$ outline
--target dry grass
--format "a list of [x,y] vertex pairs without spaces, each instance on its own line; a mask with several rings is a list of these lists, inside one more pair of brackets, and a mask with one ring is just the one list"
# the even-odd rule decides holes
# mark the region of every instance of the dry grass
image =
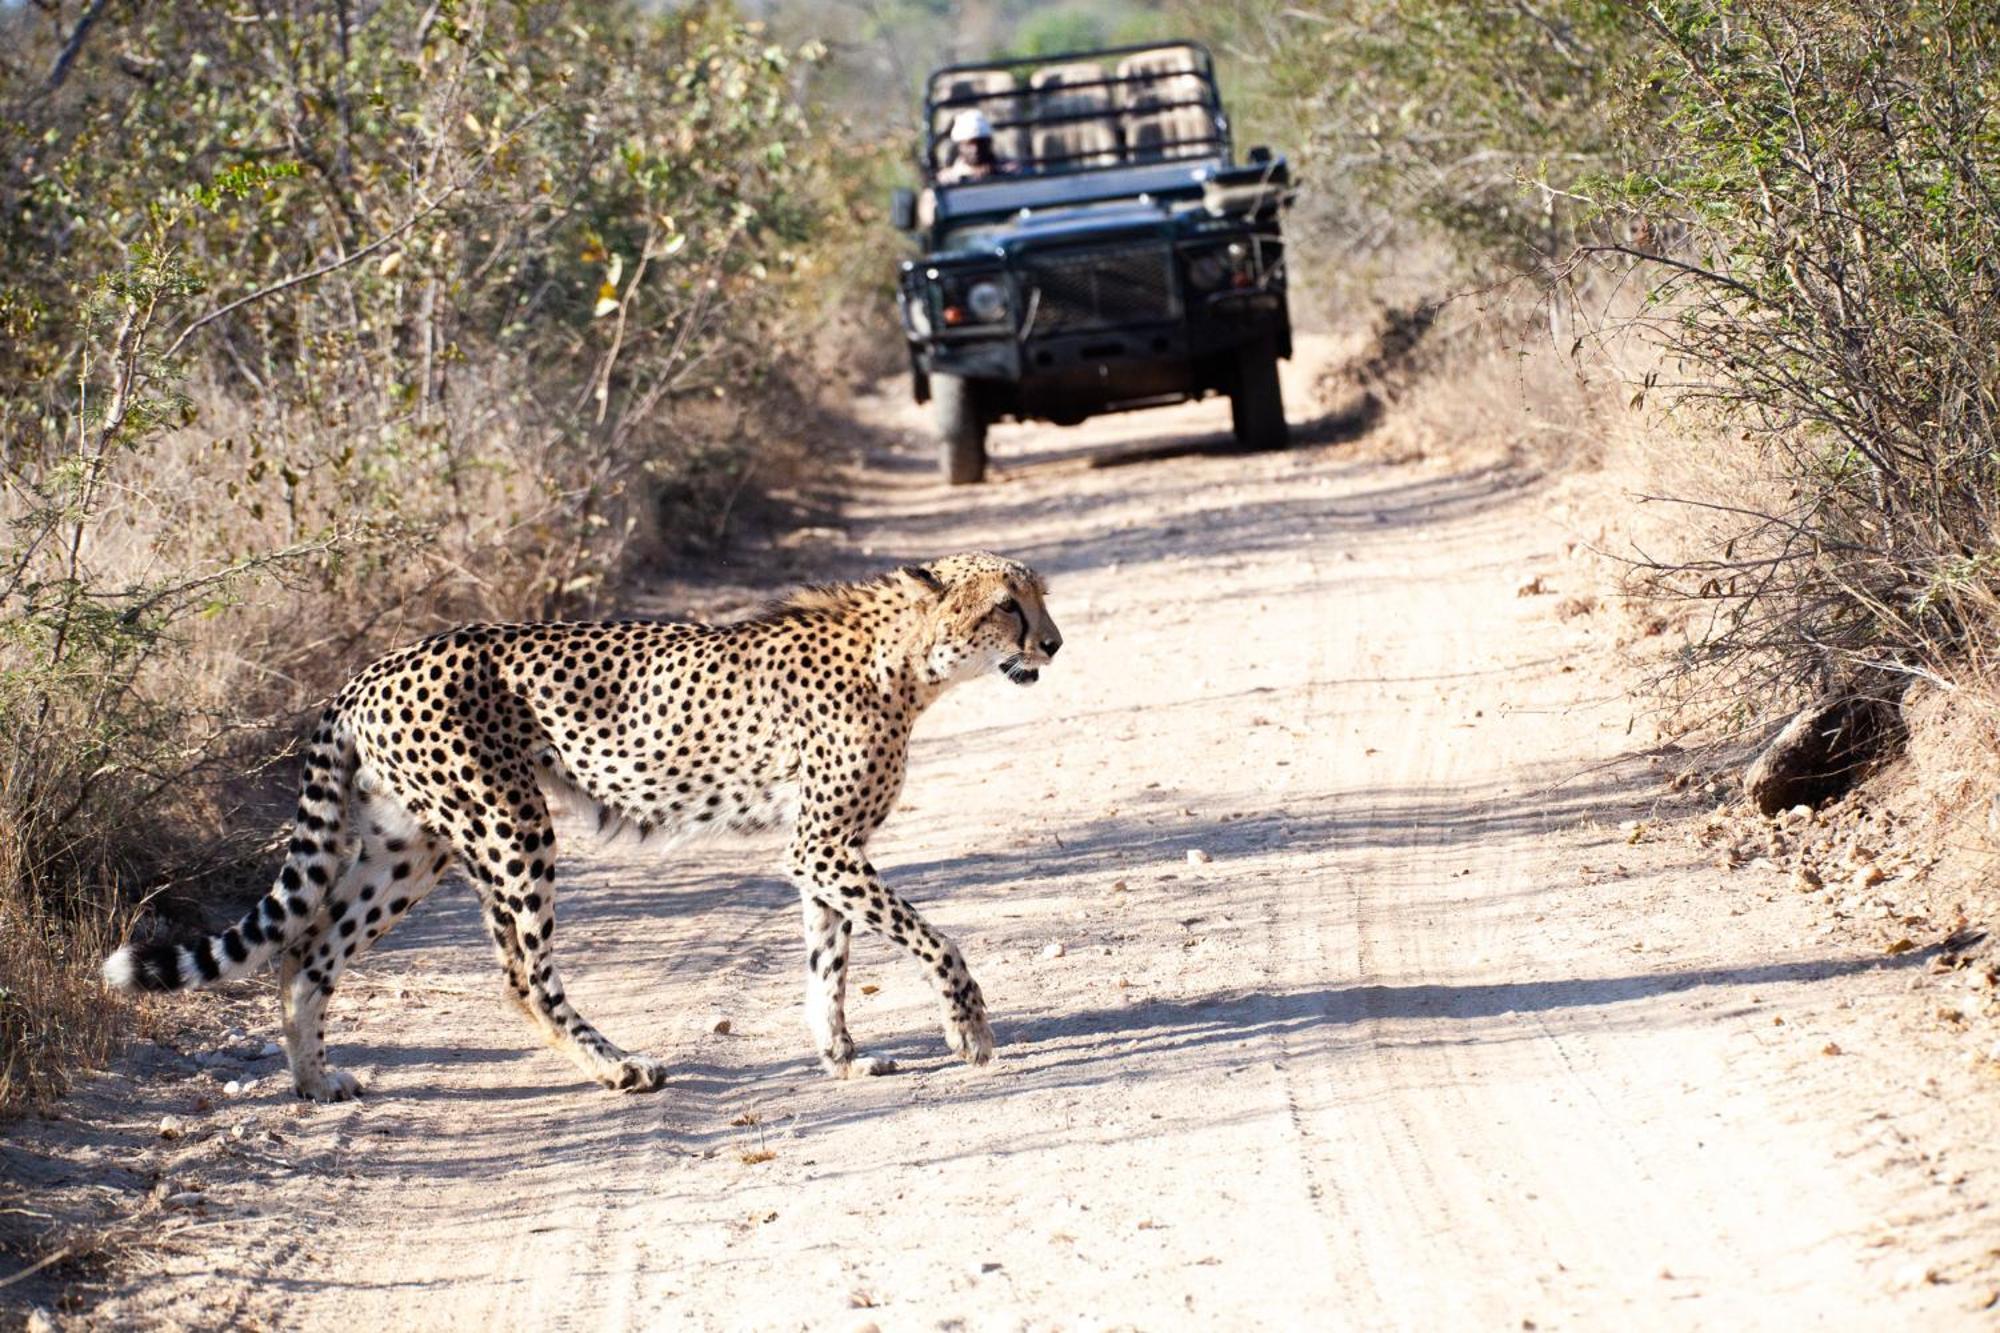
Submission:
[[1380,455],[1407,460],[1432,459],[1459,465],[1509,464],[1538,471],[1592,469],[1601,463],[1609,438],[1629,427],[1615,371],[1607,366],[1590,366],[1566,354],[1568,318],[1552,318],[1546,300],[1522,287],[1460,298],[1435,306],[1418,299],[1384,308],[1370,336],[1321,385],[1321,396],[1331,403],[1367,393],[1387,409],[1369,440]]
[[73,1072],[102,1066],[122,1036],[131,1018],[131,1007],[119,997],[107,995],[98,980],[97,965],[121,932],[123,914],[102,903],[69,903],[53,908],[31,890],[21,872],[20,847],[8,829],[0,825],[0,1117],[47,1101],[62,1092]]

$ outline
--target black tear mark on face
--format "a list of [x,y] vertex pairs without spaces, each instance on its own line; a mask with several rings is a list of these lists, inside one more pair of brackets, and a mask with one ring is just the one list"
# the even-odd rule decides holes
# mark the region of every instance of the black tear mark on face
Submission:
[[999,603],[996,609],[1000,613],[1013,615],[1017,620],[1020,632],[1017,640],[1024,651],[1028,648],[1029,628],[1029,619],[1015,597],[1008,596]]

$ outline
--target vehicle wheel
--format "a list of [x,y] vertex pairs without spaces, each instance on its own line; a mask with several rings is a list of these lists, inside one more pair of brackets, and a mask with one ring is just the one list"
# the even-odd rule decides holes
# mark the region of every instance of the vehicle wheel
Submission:
[[1289,443],[1289,429],[1285,416],[1274,341],[1266,336],[1238,350],[1234,387],[1231,396],[1233,431],[1238,444],[1245,449],[1264,450],[1285,448]]
[[959,376],[932,374],[930,384],[940,446],[940,466],[943,477],[951,485],[980,483],[985,477],[987,422],[975,383]]

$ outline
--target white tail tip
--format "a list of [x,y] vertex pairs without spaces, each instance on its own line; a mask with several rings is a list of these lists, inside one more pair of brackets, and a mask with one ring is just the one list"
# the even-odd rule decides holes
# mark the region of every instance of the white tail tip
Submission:
[[136,988],[136,982],[132,946],[126,945],[113,952],[102,964],[102,977],[106,986],[120,990],[131,990]]

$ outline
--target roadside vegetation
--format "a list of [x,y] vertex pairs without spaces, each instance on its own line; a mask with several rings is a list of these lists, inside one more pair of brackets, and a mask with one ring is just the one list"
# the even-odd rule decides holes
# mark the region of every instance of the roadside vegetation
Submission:
[[1254,116],[1304,157],[1323,267],[1346,292],[1369,291],[1430,323],[1443,299],[1485,311],[1512,297],[1512,343],[1591,379],[1617,379],[1628,406],[1665,411],[1692,458],[1671,498],[1684,506],[1675,549],[1635,561],[1639,585],[1687,613],[1673,686],[1703,719],[1752,728],[1805,695],[1856,690],[1894,698],[1911,678],[1964,679],[1994,627],[1997,556],[1992,535],[2000,409],[1992,367],[2000,362],[2000,14],[1987,4],[1885,0],[1543,0],[1504,6],[1465,6],[1434,0],[1363,0],[1349,5],[1238,6],[1218,32],[1255,95]]

